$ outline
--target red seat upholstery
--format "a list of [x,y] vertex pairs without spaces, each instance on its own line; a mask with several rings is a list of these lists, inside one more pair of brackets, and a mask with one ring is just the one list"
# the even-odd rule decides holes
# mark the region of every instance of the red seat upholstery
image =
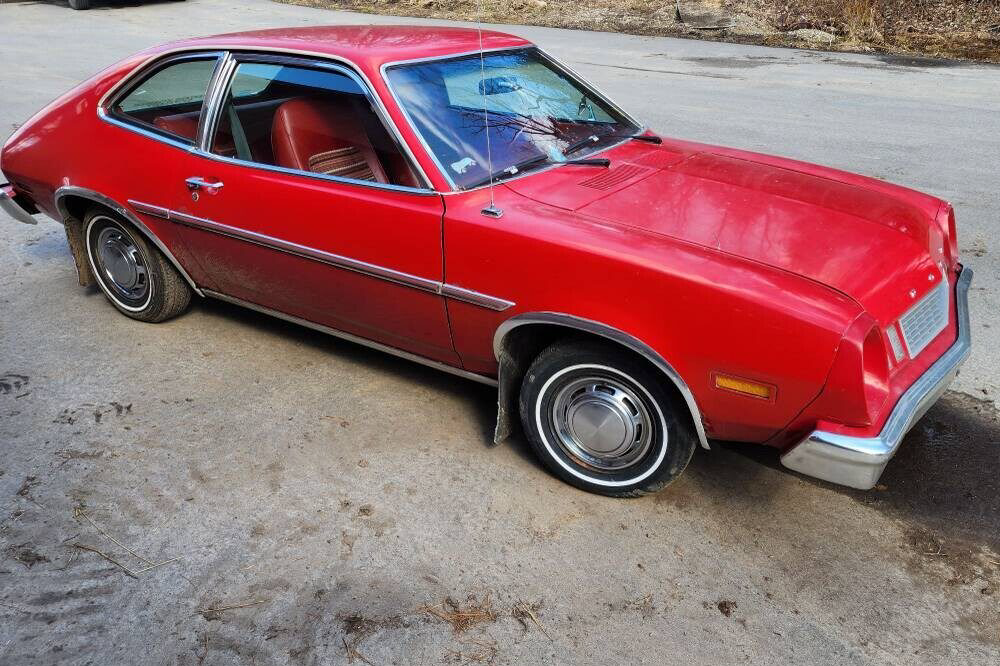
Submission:
[[185,113],[166,116],[162,116],[156,117],[153,121],[154,126],[160,129],[178,136],[193,140],[196,138],[199,119],[199,113]]
[[323,100],[299,98],[284,102],[276,111],[273,122],[271,140],[276,165],[309,172],[313,157],[346,148],[356,149],[359,158],[364,160],[377,182],[388,183],[387,177],[359,118],[358,113],[350,99]]
[[[153,121],[154,126],[169,133],[192,140],[196,141],[200,112],[155,117]],[[229,132],[219,128],[213,149],[220,154],[231,156],[235,155],[235,147],[233,139]]]

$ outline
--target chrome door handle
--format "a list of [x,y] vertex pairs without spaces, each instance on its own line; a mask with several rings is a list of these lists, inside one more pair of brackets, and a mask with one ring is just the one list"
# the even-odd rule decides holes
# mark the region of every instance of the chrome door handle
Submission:
[[224,183],[220,181],[214,182],[209,182],[202,178],[198,177],[190,177],[185,180],[187,186],[190,191],[196,191],[203,188],[212,193],[220,189],[224,186]]

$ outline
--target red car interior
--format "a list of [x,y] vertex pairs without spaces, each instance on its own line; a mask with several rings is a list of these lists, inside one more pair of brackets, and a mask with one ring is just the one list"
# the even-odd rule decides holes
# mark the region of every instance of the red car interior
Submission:
[[350,100],[338,99],[321,100],[298,98],[283,103],[275,112],[271,134],[271,140],[276,165],[294,169],[385,183],[389,181]]

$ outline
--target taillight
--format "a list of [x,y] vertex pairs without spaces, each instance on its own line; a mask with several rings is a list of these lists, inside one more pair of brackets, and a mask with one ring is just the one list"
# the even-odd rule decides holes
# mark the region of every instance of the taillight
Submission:
[[870,422],[878,415],[886,401],[889,390],[889,369],[887,352],[880,329],[874,326],[868,330],[863,347],[863,381],[868,420]]
[[846,332],[839,346],[824,389],[816,404],[817,408],[827,420],[853,426],[867,426],[876,421],[886,402],[889,390],[889,365],[888,354],[882,332],[872,317],[866,314],[859,317]]

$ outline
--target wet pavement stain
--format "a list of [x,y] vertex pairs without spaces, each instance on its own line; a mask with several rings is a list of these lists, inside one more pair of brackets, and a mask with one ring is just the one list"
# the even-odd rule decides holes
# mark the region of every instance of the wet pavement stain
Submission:
[[690,57],[681,59],[682,61],[691,63],[702,66],[709,67],[733,69],[746,69],[781,64],[793,64],[789,61],[768,57]]
[[907,55],[891,54],[881,54],[874,57],[882,63],[892,66],[914,68],[947,68],[965,66],[979,63],[972,63],[965,61]]

